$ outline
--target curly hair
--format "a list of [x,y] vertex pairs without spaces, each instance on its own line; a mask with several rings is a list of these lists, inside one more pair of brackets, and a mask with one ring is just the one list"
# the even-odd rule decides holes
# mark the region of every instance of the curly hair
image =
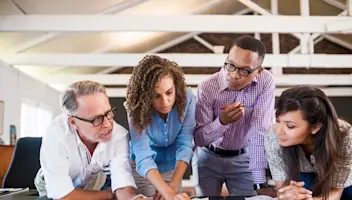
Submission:
[[152,114],[154,110],[153,100],[156,95],[154,89],[159,80],[168,75],[172,77],[174,82],[176,93],[176,100],[175,104],[177,108],[179,121],[182,123],[184,116],[185,108],[187,101],[186,90],[187,86],[185,82],[184,75],[181,69],[176,63],[155,55],[147,55],[142,59],[134,69],[127,88],[126,106],[130,117],[130,120],[136,132],[141,133],[145,128],[151,124],[152,120]]

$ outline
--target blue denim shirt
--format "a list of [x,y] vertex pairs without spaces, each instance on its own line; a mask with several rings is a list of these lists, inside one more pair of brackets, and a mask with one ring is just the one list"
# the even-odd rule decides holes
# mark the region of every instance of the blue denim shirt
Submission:
[[156,112],[153,112],[152,117],[152,123],[140,134],[136,133],[130,122],[130,118],[128,116],[129,127],[131,139],[130,146],[131,157],[136,163],[136,170],[138,174],[145,178],[149,170],[154,169],[158,169],[160,173],[175,169],[176,161],[181,160],[189,163],[193,155],[192,147],[193,133],[196,125],[195,116],[195,97],[192,92],[191,88],[187,88],[187,102],[184,117],[183,124],[179,121],[177,109],[175,105],[168,114],[166,122],[161,118],[160,118]]

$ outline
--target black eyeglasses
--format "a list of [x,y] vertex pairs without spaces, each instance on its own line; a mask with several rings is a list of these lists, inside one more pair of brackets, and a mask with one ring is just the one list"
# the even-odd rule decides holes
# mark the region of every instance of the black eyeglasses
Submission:
[[238,70],[238,74],[241,76],[246,77],[250,74],[252,73],[261,67],[262,66],[259,66],[255,68],[250,70],[248,69],[236,67],[236,66],[230,63],[226,62],[224,63],[224,67],[227,71],[232,72],[236,70],[236,69]]
[[100,126],[104,121],[105,116],[108,120],[113,119],[116,114],[116,108],[114,107],[109,111],[105,113],[107,114],[98,116],[91,120],[81,118],[76,116],[71,116],[73,117],[86,122],[92,123],[94,127]]

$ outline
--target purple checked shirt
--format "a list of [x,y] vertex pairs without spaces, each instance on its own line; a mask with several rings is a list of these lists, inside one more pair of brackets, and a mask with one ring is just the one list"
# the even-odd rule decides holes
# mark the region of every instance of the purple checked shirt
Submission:
[[[195,142],[197,146],[205,146],[211,144],[217,147],[228,150],[238,150],[248,146],[250,160],[249,167],[252,172],[255,183],[261,183],[266,182],[265,169],[267,166],[267,162],[264,150],[264,135],[273,123],[275,96],[274,92],[275,86],[273,78],[270,72],[265,70],[256,78],[254,78],[251,84],[240,91],[233,91],[227,88],[227,85],[224,68],[221,71],[216,73],[199,85],[197,94],[196,117]],[[244,116],[239,120],[233,123],[226,125],[222,125],[219,120],[220,108],[235,101],[240,102],[245,105],[244,112]]]

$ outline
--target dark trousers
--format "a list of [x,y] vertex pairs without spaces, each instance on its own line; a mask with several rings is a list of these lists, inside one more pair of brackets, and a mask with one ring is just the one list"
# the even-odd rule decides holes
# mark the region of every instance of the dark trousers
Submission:
[[[316,174],[314,173],[308,173],[302,172],[300,177],[300,181],[303,181],[305,183],[304,187],[309,190],[311,190],[312,186],[314,183],[316,179]],[[345,188],[341,197],[341,200],[352,200],[352,186]]]
[[105,190],[111,187],[111,176],[110,175],[106,175],[106,181],[104,185],[101,189],[101,190]]

